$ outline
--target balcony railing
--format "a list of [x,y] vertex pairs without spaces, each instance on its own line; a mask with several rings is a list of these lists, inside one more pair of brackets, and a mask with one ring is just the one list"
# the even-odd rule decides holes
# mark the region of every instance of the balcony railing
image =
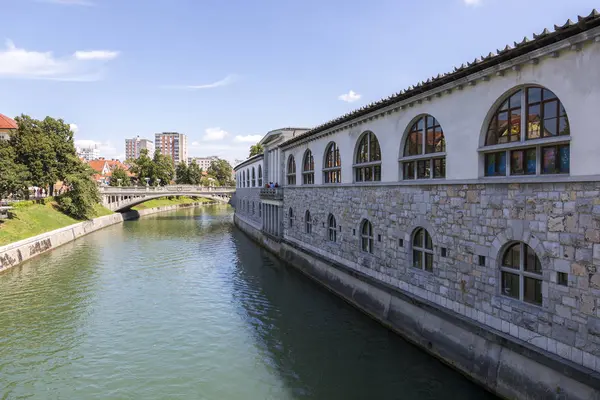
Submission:
[[283,188],[261,188],[260,190],[260,194],[259,194],[261,199],[276,200],[283,200]]

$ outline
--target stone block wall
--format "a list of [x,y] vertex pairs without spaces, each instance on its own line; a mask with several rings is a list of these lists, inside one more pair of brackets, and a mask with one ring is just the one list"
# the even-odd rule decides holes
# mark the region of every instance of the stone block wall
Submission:
[[234,201],[235,201],[236,214],[242,216],[245,220],[249,220],[257,224],[262,225],[262,207],[259,196],[260,188],[256,187],[254,188],[237,188]]
[[[587,183],[489,184],[406,186],[402,185],[318,187],[287,187],[284,191],[284,239],[431,302],[588,368],[600,371],[600,271],[596,271],[600,263],[600,182]],[[501,295],[499,264],[506,246],[517,241],[522,241],[534,249],[542,265],[542,306],[535,305]],[[412,268],[412,235],[417,227],[426,228],[432,238],[434,249],[433,272]],[[361,251],[360,228],[364,218],[373,224],[374,245],[372,254]],[[328,215],[333,213],[338,226],[336,242],[329,241],[328,232]],[[312,232],[306,233],[304,216],[307,209],[311,212]],[[568,274],[567,286],[556,281],[559,272]],[[289,218],[290,207],[294,215],[291,228]]]

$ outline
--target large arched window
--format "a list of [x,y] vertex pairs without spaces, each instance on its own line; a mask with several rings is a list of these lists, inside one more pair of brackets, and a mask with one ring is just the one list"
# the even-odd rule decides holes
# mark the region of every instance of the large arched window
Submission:
[[256,180],[255,167],[252,167],[252,187],[256,187]]
[[335,217],[331,214],[330,214],[328,218],[328,236],[330,241],[335,242],[337,241],[337,226]]
[[261,187],[262,187],[263,183],[262,182],[262,167],[260,164],[258,167],[258,186]]
[[324,174],[324,183],[341,183],[341,161],[339,149],[335,142],[331,142],[328,146],[325,153],[325,161],[323,170]]
[[296,185],[296,166],[295,159],[293,155],[288,156],[287,171],[287,184],[290,185]]
[[293,210],[290,206],[288,214],[289,220],[289,228],[291,228],[293,227],[294,215]]
[[438,121],[433,117],[429,115],[425,115],[418,118],[407,133],[405,138],[403,156],[401,159],[403,175],[403,179],[408,180],[416,179],[445,178],[446,172],[446,159],[445,155],[446,149],[443,131]]
[[250,187],[250,169],[246,170],[246,186],[249,187]]
[[431,272],[433,271],[433,246],[431,237],[426,229],[422,228],[418,228],[414,233],[412,246],[413,254],[413,267],[425,270]]
[[314,159],[312,153],[310,149],[309,149],[304,153],[302,174],[303,178],[303,184],[306,185],[314,184]]
[[541,264],[534,250],[529,246],[522,242],[518,242],[509,246],[505,251],[502,257],[501,270],[501,290],[504,295],[538,305],[542,305],[542,273]]
[[242,186],[245,187],[246,187],[246,173],[244,169],[242,172]]
[[364,220],[361,227],[361,251],[369,253],[373,253],[373,231],[372,224],[368,220]]
[[308,234],[312,233],[312,224],[311,215],[309,210],[308,209],[305,213],[305,233],[309,233]]
[[356,155],[354,168],[355,172],[355,181],[358,182],[381,181],[381,153],[379,144],[377,138],[374,133],[367,131],[360,137],[358,145]]
[[555,174],[568,174],[570,170],[570,128],[566,112],[561,102],[552,91],[538,86],[526,86],[509,95],[493,113],[487,131],[485,141],[485,147],[481,149],[484,154],[485,176],[508,176]]

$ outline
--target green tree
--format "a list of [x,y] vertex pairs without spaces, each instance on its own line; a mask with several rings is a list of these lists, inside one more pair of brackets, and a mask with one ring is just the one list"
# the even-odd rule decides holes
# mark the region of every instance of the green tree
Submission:
[[16,155],[14,149],[8,141],[0,140],[0,199],[5,198],[12,194],[21,197],[28,197],[29,173],[27,167],[16,162]]
[[131,182],[131,180],[126,170],[120,167],[116,167],[112,172],[112,173],[109,184],[111,186],[119,186],[119,180],[121,180],[120,183],[121,186],[129,186]]
[[140,152],[140,157],[132,162],[130,170],[137,178],[139,183],[145,184],[146,181],[145,178],[149,178],[152,182],[155,176],[154,173],[154,164],[152,159],[149,155],[147,149],[142,149]]
[[188,168],[188,183],[193,185],[197,185],[200,184],[200,181],[202,177],[202,170],[195,161],[194,159],[190,164]]
[[251,146],[250,149],[249,157],[252,157],[256,155],[261,154],[264,152],[264,149],[262,145],[257,143],[257,144]]
[[181,162],[177,165],[175,174],[176,178],[176,183],[179,184],[189,184],[189,171],[188,166],[183,162]]
[[153,162],[154,166],[154,177],[153,184],[158,186],[158,179],[160,179],[160,186],[168,185],[174,179],[175,175],[175,169],[173,165],[173,159],[169,156],[161,155],[160,150],[156,150],[154,154]]
[[57,200],[61,211],[77,219],[90,219],[94,217],[94,205],[100,202],[100,195],[96,183],[90,178],[93,172],[89,167],[85,168],[79,168],[80,171],[66,176],[64,181],[70,189],[66,193],[60,196]]
[[222,159],[218,159],[213,161],[208,169],[208,174],[214,177],[218,182],[220,186],[227,186],[233,184],[232,179],[232,167],[227,161]]

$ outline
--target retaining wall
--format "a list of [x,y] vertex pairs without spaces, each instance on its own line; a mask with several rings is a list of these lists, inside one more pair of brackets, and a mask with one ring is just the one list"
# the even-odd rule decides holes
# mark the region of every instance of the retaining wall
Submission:
[[0,272],[15,266],[38,255],[51,250],[64,244],[73,241],[82,236],[106,227],[128,220],[136,219],[142,216],[148,215],[160,212],[171,211],[181,208],[191,207],[215,203],[194,203],[190,205],[180,205],[164,206],[148,209],[136,211],[129,211],[125,213],[117,213],[105,216],[95,218],[89,221],[85,221],[45,233],[0,247]]
[[236,215],[233,220],[241,230],[280,258],[389,328],[501,397],[512,399],[600,399],[600,373],[568,361],[519,339],[510,336],[424,299],[417,298],[409,293],[380,281],[288,241],[275,242],[261,233],[260,229]]

